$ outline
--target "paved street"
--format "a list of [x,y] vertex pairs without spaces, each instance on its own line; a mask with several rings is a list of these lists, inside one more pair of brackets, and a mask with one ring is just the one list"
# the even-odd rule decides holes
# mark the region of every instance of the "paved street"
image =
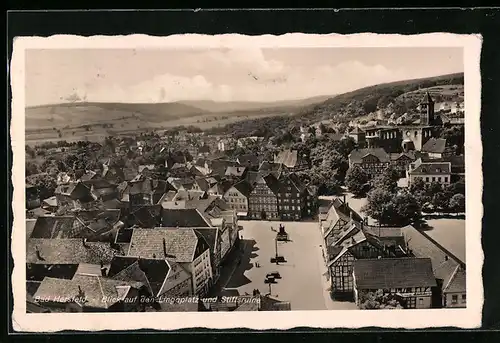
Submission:
[[[354,303],[332,302],[327,291],[328,286],[325,275],[326,269],[323,263],[320,245],[322,244],[320,233],[317,222],[283,222],[285,229],[289,235],[290,242],[278,242],[278,253],[286,258],[286,262],[279,265],[270,262],[270,258],[275,256],[275,242],[276,232],[271,230],[271,226],[277,231],[280,222],[254,221],[239,221],[243,229],[240,233],[242,237],[243,253],[241,264],[236,267],[232,276],[226,285],[227,289],[237,290],[239,294],[252,293],[253,289],[259,289],[262,294],[268,294],[269,286],[264,281],[266,274],[273,271],[278,271],[283,278],[272,284],[271,295],[285,301],[290,301],[292,310],[312,310],[345,309],[355,308]],[[255,265],[256,261],[261,264],[258,269]]]

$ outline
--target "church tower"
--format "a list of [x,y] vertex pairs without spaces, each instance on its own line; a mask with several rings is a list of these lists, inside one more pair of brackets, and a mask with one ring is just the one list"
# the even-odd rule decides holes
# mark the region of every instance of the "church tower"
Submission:
[[434,122],[434,102],[431,97],[428,91],[424,99],[420,104],[420,124],[423,125],[427,125],[425,126],[432,125]]

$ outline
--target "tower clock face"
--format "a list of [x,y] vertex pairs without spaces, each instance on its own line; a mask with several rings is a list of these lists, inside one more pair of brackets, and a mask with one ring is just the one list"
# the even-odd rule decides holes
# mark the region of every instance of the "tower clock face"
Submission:
[[406,131],[406,135],[409,136],[410,136],[410,131]]

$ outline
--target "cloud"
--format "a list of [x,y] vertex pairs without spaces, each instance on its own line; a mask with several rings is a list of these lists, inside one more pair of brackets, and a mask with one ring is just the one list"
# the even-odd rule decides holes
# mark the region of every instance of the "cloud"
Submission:
[[231,50],[215,50],[186,54],[173,70],[128,87],[120,87],[116,85],[110,89],[96,89],[87,96],[98,101],[159,102],[168,102],[186,100],[243,101],[272,101],[297,99],[325,95],[333,95],[375,84],[405,79],[414,74],[419,77],[417,67],[414,71],[389,69],[381,65],[368,65],[356,60],[342,62],[337,64],[309,65],[302,63],[286,63],[278,59],[267,58],[262,49],[251,48]]

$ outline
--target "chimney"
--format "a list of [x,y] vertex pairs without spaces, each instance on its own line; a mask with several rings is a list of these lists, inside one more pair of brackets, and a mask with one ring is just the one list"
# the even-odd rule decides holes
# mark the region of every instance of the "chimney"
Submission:
[[164,257],[167,257],[167,252],[166,241],[164,237],[163,240],[163,247]]
[[446,254],[445,257],[445,261],[448,261],[449,258]]
[[105,267],[101,267],[101,276],[106,277],[107,275],[107,268]]
[[87,242],[87,238],[82,238],[82,243],[84,247],[88,247]]
[[343,198],[343,202],[345,205],[346,201],[346,196],[344,193]]
[[41,253],[38,247],[36,247],[36,255],[38,259],[43,261],[44,259],[41,255]]

